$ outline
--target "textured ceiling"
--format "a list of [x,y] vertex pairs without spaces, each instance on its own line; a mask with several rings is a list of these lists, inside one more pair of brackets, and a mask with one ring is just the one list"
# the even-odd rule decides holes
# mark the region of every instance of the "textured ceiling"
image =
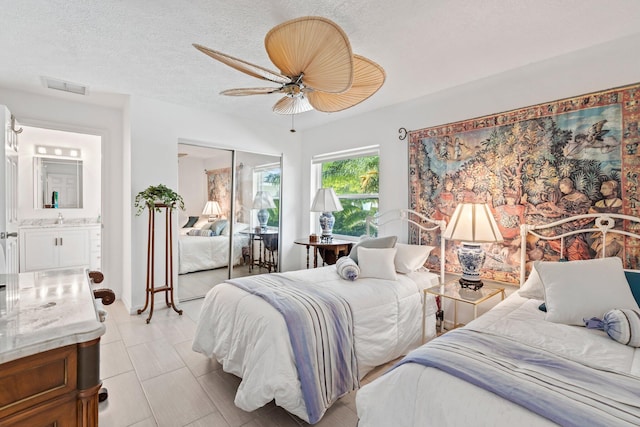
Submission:
[[2,2],[0,17],[0,86],[78,100],[79,95],[63,94],[42,88],[41,77],[45,76],[90,86],[87,101],[114,103],[114,93],[139,95],[178,104],[222,112],[289,128],[291,118],[270,112],[279,95],[266,95],[236,98],[221,96],[219,92],[228,88],[265,86],[266,82],[250,77],[213,60],[194,49],[190,44],[198,43],[274,70],[264,50],[264,36],[274,26],[289,19],[309,15],[323,16],[337,22],[349,36],[353,51],[375,61],[387,71],[387,80],[379,92],[361,104],[346,111],[330,114],[313,111],[296,116],[296,127],[301,130],[412,99],[488,76],[640,32],[640,0],[411,0],[229,0],[225,1],[181,0],[17,0]]

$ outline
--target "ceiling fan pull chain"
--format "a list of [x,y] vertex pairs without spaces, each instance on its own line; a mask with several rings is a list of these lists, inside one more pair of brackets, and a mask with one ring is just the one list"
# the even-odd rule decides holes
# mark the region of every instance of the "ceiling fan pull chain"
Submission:
[[291,114],[292,123],[290,131],[291,133],[295,133],[296,131],[294,125],[294,120],[295,114]]

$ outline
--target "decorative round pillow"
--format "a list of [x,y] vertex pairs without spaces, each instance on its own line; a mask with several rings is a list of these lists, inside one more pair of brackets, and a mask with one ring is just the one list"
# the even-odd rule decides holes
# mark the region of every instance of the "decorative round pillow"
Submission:
[[623,344],[634,347],[640,347],[640,311],[631,309],[614,309],[605,313],[602,320],[594,318],[585,321],[585,326],[590,329],[600,329],[605,331],[609,337]]
[[340,277],[346,280],[355,281],[358,277],[360,273],[360,269],[358,265],[355,261],[348,256],[343,256],[337,260],[336,264],[336,268],[338,273]]

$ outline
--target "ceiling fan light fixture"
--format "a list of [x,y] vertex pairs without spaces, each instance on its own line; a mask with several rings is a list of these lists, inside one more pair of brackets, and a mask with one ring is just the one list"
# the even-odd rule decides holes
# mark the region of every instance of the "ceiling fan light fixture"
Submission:
[[353,81],[353,55],[350,43],[346,34],[337,24],[325,18],[310,16],[287,21],[275,27],[266,34],[265,41],[265,46],[268,55],[273,63],[284,75],[291,76],[304,75],[304,84],[320,91],[332,93],[340,93],[349,89]]
[[305,96],[299,96],[295,97],[285,96],[274,105],[273,110],[276,114],[290,115],[299,114],[308,111],[312,110],[313,108]]
[[308,16],[287,21],[271,29],[265,37],[265,46],[268,56],[281,73],[275,72],[195,43],[194,47],[212,58],[248,75],[279,84],[278,88],[241,88],[222,91],[223,95],[238,96],[280,93],[285,96],[277,101],[273,108],[275,113],[292,115],[316,109],[325,112],[337,112],[358,104],[373,95],[383,84],[386,76],[382,67],[367,58],[353,54],[347,35],[337,24],[325,18],[312,16]]

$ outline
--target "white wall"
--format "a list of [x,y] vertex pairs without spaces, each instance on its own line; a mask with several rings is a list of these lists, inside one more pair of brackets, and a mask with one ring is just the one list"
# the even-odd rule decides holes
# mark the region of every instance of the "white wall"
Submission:
[[146,217],[135,217],[132,207],[135,195],[150,185],[164,184],[177,189],[178,176],[177,145],[179,141],[203,141],[204,145],[278,155],[283,154],[283,192],[282,269],[289,270],[303,266],[303,251],[292,244],[293,240],[309,233],[309,207],[311,203],[310,164],[312,155],[377,144],[381,147],[380,172],[381,176],[380,209],[385,210],[408,206],[407,141],[398,141],[398,128],[403,127],[412,130],[489,114],[640,81],[640,57],[633,54],[640,43],[639,35],[576,53],[535,64],[425,97],[417,100],[334,123],[309,131],[292,134],[287,129],[273,128],[255,123],[247,123],[231,116],[187,108],[145,98],[133,97],[126,100],[122,109],[101,107],[77,102],[72,96],[65,99],[41,96],[0,88],[0,104],[7,105],[23,124],[48,123],[54,128],[100,134],[103,142],[102,153],[103,258],[106,280],[130,310],[139,307],[144,303],[147,232]]
[[0,104],[6,105],[21,124],[98,135],[102,138],[102,211],[103,232],[102,247],[102,267],[105,274],[105,286],[111,287],[119,298],[122,294],[124,278],[122,274],[123,244],[123,205],[120,198],[116,196],[122,187],[122,180],[126,170],[123,163],[123,118],[122,111],[116,108],[103,107],[80,102],[83,98],[76,95],[62,97],[47,97],[4,88],[0,88]]
[[201,158],[189,157],[178,158],[178,193],[182,196],[185,203],[185,210],[178,213],[179,220],[178,222],[179,226],[183,226],[188,216],[200,216],[205,205],[207,196],[205,166],[205,160]]
[[[247,123],[233,117],[171,104],[140,97],[132,97],[129,106],[131,158],[131,180],[129,190],[130,206],[136,194],[151,185],[162,183],[171,188],[177,188],[178,173],[177,160],[178,142],[193,141],[219,148],[234,148],[241,150],[276,155],[283,154],[284,161],[283,174],[283,192],[292,199],[284,206],[283,218],[297,218],[298,212],[296,194],[300,194],[298,161],[300,154],[300,135],[291,133],[285,128],[273,128],[257,123]],[[132,225],[130,245],[131,251],[131,290],[123,292],[123,300],[130,309],[141,307],[144,303],[144,292],[147,244],[147,221],[145,216],[135,217],[132,211],[130,220]],[[282,268],[286,270],[299,267],[298,261],[290,255],[294,250],[292,241],[300,234],[297,220],[284,220],[282,232]],[[164,273],[158,271],[155,276],[161,280]],[[156,256],[163,253],[159,247],[156,251]],[[178,268],[174,255],[174,271]],[[174,254],[176,250],[174,240]]]
[[[312,157],[318,154],[371,145],[380,144],[380,211],[408,207],[408,180],[407,139],[400,141],[398,131],[402,126],[410,131],[509,110],[633,83],[640,82],[640,56],[632,54],[640,44],[640,36],[638,35],[543,62],[534,64],[431,95],[423,98],[334,123],[312,130],[304,132],[301,165],[302,188],[306,190],[301,196],[301,207],[310,207],[310,176],[309,167]],[[309,208],[299,214],[301,230],[308,232]]]
[[132,206],[136,194],[150,185],[164,184],[176,189],[178,176],[177,145],[179,141],[199,141],[199,144],[222,148],[231,148],[275,155],[283,155],[283,176],[291,176],[290,180],[284,177],[283,192],[291,194],[290,203],[283,204],[283,216],[292,219],[283,226],[282,269],[291,269],[299,267],[291,255],[293,241],[299,234],[295,194],[300,194],[297,166],[300,153],[300,133],[292,134],[285,128],[272,128],[254,123],[244,123],[238,119],[216,113],[197,110],[139,97],[123,97],[122,108],[102,107],[88,103],[80,97],[73,95],[64,98],[43,96],[0,87],[0,104],[6,105],[22,124],[99,135],[102,139],[102,171],[103,270],[105,274],[105,285],[111,287],[132,312],[143,304],[145,295],[147,228],[146,217],[135,217]]
[[[304,133],[301,162],[302,188],[307,189],[310,185],[309,165],[312,157],[317,154],[376,144],[380,144],[380,211],[408,207],[408,177],[407,140],[399,141],[398,129],[403,127],[409,130],[414,130],[519,108],[564,98],[640,82],[640,56],[632,54],[640,44],[640,36],[634,36],[518,69],[441,92],[413,101],[321,127]],[[303,211],[299,215],[301,229],[307,230],[309,221],[310,192],[306,191],[301,196]],[[463,310],[459,314],[459,321],[465,323],[471,318],[471,312]]]

